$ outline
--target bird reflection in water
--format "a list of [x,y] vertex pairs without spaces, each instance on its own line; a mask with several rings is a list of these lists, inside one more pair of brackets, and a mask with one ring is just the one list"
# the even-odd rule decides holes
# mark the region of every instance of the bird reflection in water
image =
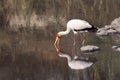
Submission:
[[67,58],[68,64],[68,66],[72,69],[78,70],[83,69],[85,69],[92,66],[96,60],[97,59],[91,60],[87,59],[89,58],[79,59],[80,58],[75,59],[73,58],[72,60],[71,56],[62,52],[61,51],[58,55],[59,57],[63,57]]

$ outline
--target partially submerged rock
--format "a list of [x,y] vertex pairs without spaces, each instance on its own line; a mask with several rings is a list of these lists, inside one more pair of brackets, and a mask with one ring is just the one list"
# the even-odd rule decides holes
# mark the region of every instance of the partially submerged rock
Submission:
[[116,51],[120,52],[120,46],[112,46],[112,49]]
[[113,29],[111,29],[107,30],[107,33],[110,34],[114,34],[119,33],[117,31]]
[[99,29],[98,30],[96,34],[96,35],[101,36],[106,36],[110,34],[120,34],[120,17],[115,19],[111,22],[111,24],[110,25],[106,25],[103,27]]
[[107,31],[103,30],[101,30],[101,29],[97,31],[96,35],[99,36],[107,36],[108,35]]
[[99,51],[101,49],[99,47],[92,45],[86,45],[88,46],[83,46],[80,48],[82,52],[90,52]]
[[108,34],[107,30],[111,29],[110,28],[110,25],[106,25],[105,27],[99,28],[96,34],[99,36],[107,36]]
[[118,31],[111,27],[111,25],[106,25],[105,27],[101,28],[99,28],[96,34],[96,35],[101,36],[108,36],[110,34],[115,34],[120,33]]

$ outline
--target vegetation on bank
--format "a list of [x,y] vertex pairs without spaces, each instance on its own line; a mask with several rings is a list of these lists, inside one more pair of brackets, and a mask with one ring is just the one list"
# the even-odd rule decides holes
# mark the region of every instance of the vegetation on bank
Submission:
[[50,25],[50,24],[64,26],[66,25],[66,23],[69,19],[76,18],[84,19],[97,26],[102,26],[108,24],[114,19],[118,17],[120,13],[119,8],[120,1],[118,0],[110,0],[112,1],[106,0],[0,0],[0,23],[1,27],[4,26],[10,26],[17,29],[17,28],[22,26],[23,27],[31,27],[38,26],[35,28],[43,28]]

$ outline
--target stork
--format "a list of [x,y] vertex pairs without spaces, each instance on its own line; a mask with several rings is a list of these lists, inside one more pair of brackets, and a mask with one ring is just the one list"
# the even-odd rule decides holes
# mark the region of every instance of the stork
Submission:
[[[59,54],[60,50],[60,45],[59,47],[61,37],[64,35],[68,35],[67,34],[71,32],[69,31],[73,31],[74,35],[74,50],[76,55],[74,56],[77,56],[76,49],[76,35],[79,31],[80,33],[87,32],[96,32],[97,30],[97,28],[87,22],[87,21],[79,19],[73,19],[67,22],[67,26],[66,31],[61,31],[57,33],[56,39],[54,43],[56,50]],[[83,40],[82,42],[83,44],[85,40]]]

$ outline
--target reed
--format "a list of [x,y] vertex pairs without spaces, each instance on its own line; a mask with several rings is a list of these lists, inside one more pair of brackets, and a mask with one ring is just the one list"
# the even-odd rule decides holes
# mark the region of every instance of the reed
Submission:
[[[61,24],[61,25],[65,26],[66,23],[69,19],[76,18],[84,19],[88,21],[101,27],[102,26],[106,24],[109,24],[114,18],[119,17],[120,11],[119,12],[119,7],[120,1],[118,0],[110,0],[112,1],[106,0],[65,0],[45,0],[1,0],[0,3],[0,22],[1,22],[0,24],[4,26],[5,25],[9,25],[13,26],[13,25],[17,26],[21,26],[20,25],[29,27],[31,23],[31,17],[32,17],[36,18],[33,16],[37,15],[36,20],[36,22],[41,22],[38,20],[42,20],[42,24],[45,23],[49,25],[50,20],[51,20],[57,24]],[[48,26],[46,25],[42,25],[35,23],[38,26]]]

